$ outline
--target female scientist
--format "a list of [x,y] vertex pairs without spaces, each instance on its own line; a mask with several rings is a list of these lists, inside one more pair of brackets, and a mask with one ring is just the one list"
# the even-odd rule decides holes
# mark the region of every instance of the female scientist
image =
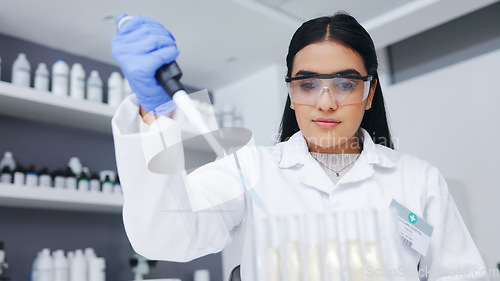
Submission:
[[[385,112],[383,98],[377,72],[378,62],[373,42],[366,30],[351,16],[341,13],[331,17],[322,17],[305,22],[292,36],[286,61],[288,69],[286,80],[289,93],[281,123],[280,142],[272,147],[246,146],[237,151],[240,168],[248,186],[244,187],[235,169],[235,158],[228,156],[203,166],[188,175],[182,171],[184,161],[182,148],[171,151],[166,157],[164,164],[180,167],[177,173],[157,174],[148,170],[148,162],[166,146],[171,146],[181,141],[179,124],[175,119],[174,105],[155,79],[155,72],[160,67],[175,60],[178,53],[173,37],[163,26],[152,19],[136,16],[118,30],[111,44],[113,57],[117,61],[135,94],[126,99],[117,110],[112,122],[118,168],[124,192],[123,217],[126,231],[134,250],[147,258],[183,262],[220,251],[237,235],[242,238],[241,280],[291,280],[290,266],[309,280],[320,278],[322,271],[317,269],[316,275],[302,274],[300,269],[311,270],[311,265],[304,266],[290,258],[279,260],[281,254],[270,255],[269,249],[291,236],[295,239],[312,240],[299,238],[306,228],[306,236],[321,232],[323,220],[316,219],[316,224],[302,224],[303,219],[295,220],[295,229],[282,231],[280,222],[299,216],[354,210],[385,210],[396,201],[399,209],[409,212],[408,220],[413,226],[406,222],[407,229],[413,229],[413,237],[406,236],[406,245],[387,232],[381,219],[377,237],[381,245],[392,239],[402,245],[381,254],[386,269],[398,269],[396,277],[402,280],[480,280],[489,280],[484,275],[485,265],[448,191],[447,185],[437,168],[413,156],[393,150]],[[337,239],[363,239],[369,232],[363,231],[363,223],[355,223],[355,232],[347,221],[338,224]],[[357,279],[350,260],[353,254],[349,252],[346,273],[351,280],[369,280],[367,269]],[[389,280],[389,275],[376,275],[372,280]],[[277,276],[281,270],[288,272],[288,277]],[[391,253],[397,256],[396,260],[388,258]],[[311,258],[309,250],[306,255],[296,255]],[[431,237],[427,241],[418,235]]]

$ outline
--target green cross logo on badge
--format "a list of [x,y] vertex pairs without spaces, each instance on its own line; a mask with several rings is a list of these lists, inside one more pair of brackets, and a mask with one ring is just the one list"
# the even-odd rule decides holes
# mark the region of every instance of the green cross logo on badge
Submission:
[[408,216],[408,219],[410,223],[415,224],[417,221],[417,217],[414,213],[410,212]]

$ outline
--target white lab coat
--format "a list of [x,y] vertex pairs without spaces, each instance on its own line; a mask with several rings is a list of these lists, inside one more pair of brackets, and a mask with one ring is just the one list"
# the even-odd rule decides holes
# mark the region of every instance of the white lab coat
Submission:
[[[374,144],[367,132],[363,130],[364,138],[362,153],[350,171],[335,185],[311,155],[302,134],[298,132],[287,141],[271,147],[253,147],[249,145],[238,152],[240,163],[249,188],[260,197],[270,214],[277,215],[308,213],[323,213],[332,210],[373,208],[384,209],[395,199],[428,222],[434,229],[428,251],[425,257],[406,246],[400,254],[398,266],[415,271],[419,262],[421,269],[430,269],[428,280],[451,280],[448,275],[466,270],[471,275],[483,275],[480,280],[489,280],[484,276],[485,265],[448,191],[447,185],[437,168],[416,157]],[[265,262],[265,229],[262,222],[267,215],[248,194],[243,192],[239,179],[234,172],[228,172],[223,161],[233,161],[230,156],[204,166],[187,176],[185,172],[169,175],[152,173],[148,170],[147,162],[162,149],[156,124],[163,131],[167,146],[180,141],[180,129],[175,120],[162,117],[149,127],[142,122],[135,96],[131,96],[120,105],[112,121],[117,163],[124,195],[123,220],[128,237],[135,251],[150,259],[184,262],[212,253],[220,252],[234,237],[241,237],[244,246],[241,260],[243,281],[265,280],[262,269]],[[170,163],[182,166],[183,156],[182,150],[170,155]],[[415,275],[404,280],[420,280]],[[462,276],[452,280],[468,280]]]

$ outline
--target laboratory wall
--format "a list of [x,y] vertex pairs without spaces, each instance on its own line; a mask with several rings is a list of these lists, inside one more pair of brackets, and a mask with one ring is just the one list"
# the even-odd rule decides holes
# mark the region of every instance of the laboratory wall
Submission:
[[391,59],[391,66],[392,82],[397,83],[431,71],[445,67],[467,59],[493,51],[500,47],[500,2],[493,4],[443,24],[421,33],[396,43],[388,47],[388,52]]
[[[21,208],[0,206],[0,241],[4,241],[9,267],[7,274],[13,280],[28,280],[32,265],[38,251],[46,247],[52,250],[61,249],[67,251],[93,246],[97,255],[106,258],[107,280],[132,280],[133,276],[128,260],[134,254],[124,231],[121,214],[117,213],[110,214],[106,213],[51,210],[25,207]],[[64,168],[71,156],[79,157],[83,165],[94,171],[106,169],[116,170],[112,135],[64,126],[45,123],[2,115],[0,111],[0,155],[5,151],[12,151],[17,162],[26,166],[34,163],[38,169],[46,165],[50,170]],[[49,70],[57,58],[64,58],[70,64],[78,62],[83,65],[88,75],[91,69],[99,70],[104,81],[108,79],[110,72],[119,70],[116,66],[103,63],[0,34],[0,55],[2,59],[2,69],[1,80],[9,82],[11,78],[10,67],[19,52],[25,52],[31,64],[32,72],[39,62],[47,62]],[[167,277],[180,278],[184,281],[193,280],[193,272],[198,269],[209,269],[213,280],[222,280],[222,263],[221,254],[214,254],[186,263],[159,262],[146,278],[162,278]]]
[[451,192],[458,200],[457,204],[466,219],[471,234],[489,269],[496,269],[500,258],[500,244],[498,240],[500,229],[497,215],[500,211],[498,200],[500,193],[497,174],[500,169],[500,149],[499,145],[500,133],[498,124],[500,117],[498,106],[500,102],[500,91],[497,86],[500,55],[500,48],[479,56],[421,75],[387,87],[384,90],[391,128],[397,143],[398,150],[416,155],[437,166],[448,183]]

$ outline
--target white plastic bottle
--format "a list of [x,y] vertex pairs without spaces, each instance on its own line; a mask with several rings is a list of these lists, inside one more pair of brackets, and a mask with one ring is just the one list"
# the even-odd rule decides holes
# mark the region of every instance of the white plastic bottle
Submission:
[[[12,152],[8,151],[6,151],[1,161],[0,162],[0,173],[2,173],[1,179],[0,181],[6,183],[12,183],[12,179],[14,171],[16,167],[16,163],[13,157],[13,156]],[[5,172],[3,171],[9,171],[7,172],[3,173]]]
[[[6,151],[1,161],[0,162],[0,173],[2,173],[1,177],[0,182],[7,183],[12,183],[12,179],[13,173],[16,167],[16,163],[13,157],[13,156],[12,152],[8,151]],[[5,173],[2,171],[7,170],[10,172]]]
[[75,176],[75,175],[70,167],[67,167],[66,171],[65,172],[65,188],[69,190],[76,191],[77,189],[77,180]]
[[84,251],[84,256],[87,262],[87,263],[91,263],[90,262],[92,259],[97,257],[95,253],[94,249],[89,247],[90,248],[85,248]]
[[103,101],[103,84],[98,72],[99,71],[93,70],[90,74],[89,78],[87,80],[87,100],[92,101],[90,102],[102,103]]
[[41,253],[41,251],[37,253],[37,255],[34,260],[32,264],[32,268],[31,272],[30,281],[38,281],[39,279],[38,275],[39,277],[38,264],[40,259]]
[[54,281],[69,281],[69,269],[68,262],[67,258],[66,258],[63,250],[58,250],[53,252],[54,268]]
[[31,67],[29,63],[25,54],[24,53],[20,53],[14,62],[12,68],[12,84],[28,87],[30,87],[31,73]]
[[90,276],[91,264],[92,260],[96,258],[97,257],[95,253],[94,249],[89,247],[90,248],[85,248],[83,253],[84,255],[87,266],[87,276]]
[[80,177],[78,178],[77,183],[77,187],[78,191],[83,192],[88,192],[90,191],[89,186],[89,179],[87,175],[87,173],[82,173]]
[[77,249],[75,252],[74,256],[71,261],[70,270],[70,280],[73,281],[87,281],[87,263],[85,258],[81,249]]
[[113,184],[113,194],[122,195],[123,193],[120,181],[119,180],[119,179],[117,175],[116,179]]
[[57,59],[52,68],[52,91],[54,95],[63,96],[68,96],[69,86],[68,88],[69,82],[69,67],[67,63],[66,63],[64,59]]
[[68,273],[69,275],[71,271],[71,267],[72,261],[74,257],[74,251],[68,251],[67,253],[68,269]]
[[40,63],[37,68],[35,72],[34,84],[34,88],[43,91],[49,91],[49,72],[45,63]]
[[85,81],[86,73],[81,64],[77,63],[76,63],[72,65],[70,75],[70,97],[74,99],[81,100],[83,100],[85,96]]
[[117,107],[123,99],[123,80],[119,72],[112,72],[107,82],[108,90],[108,94],[107,98],[108,102],[108,105],[113,107]]
[[199,269],[194,272],[194,281],[210,281],[210,274],[209,270],[205,269]]
[[34,165],[30,165],[26,174],[26,181],[25,185],[28,187],[38,187],[39,183],[39,177],[38,173],[37,173]]
[[19,165],[17,165],[15,170],[14,171],[13,180],[13,184],[16,185],[21,186],[25,184],[25,178],[26,170],[22,167]]
[[49,172],[47,167],[45,167],[41,169],[38,174],[39,174],[39,186],[42,188],[51,188],[52,186],[52,178]]
[[91,281],[105,281],[106,269],[105,259],[101,257],[95,257],[90,260],[89,267],[89,276],[88,280]]
[[94,174],[91,175],[90,179],[89,188],[90,192],[100,192],[101,190],[101,183],[98,175],[94,173]]
[[102,193],[108,194],[112,194],[113,192],[113,183],[108,175],[106,175],[104,181],[102,183],[101,189]]
[[59,171],[54,172],[53,179],[54,177],[54,188],[57,189],[65,189],[66,187],[66,179],[62,170],[57,170]]
[[54,281],[54,277],[53,272],[54,266],[53,259],[52,257],[49,249],[46,248],[42,250],[42,251],[37,262],[37,273],[38,271],[37,277],[38,277],[37,281]]
[[133,92],[127,79],[125,77],[123,80],[123,93],[124,97],[126,97],[132,94],[133,94]]

